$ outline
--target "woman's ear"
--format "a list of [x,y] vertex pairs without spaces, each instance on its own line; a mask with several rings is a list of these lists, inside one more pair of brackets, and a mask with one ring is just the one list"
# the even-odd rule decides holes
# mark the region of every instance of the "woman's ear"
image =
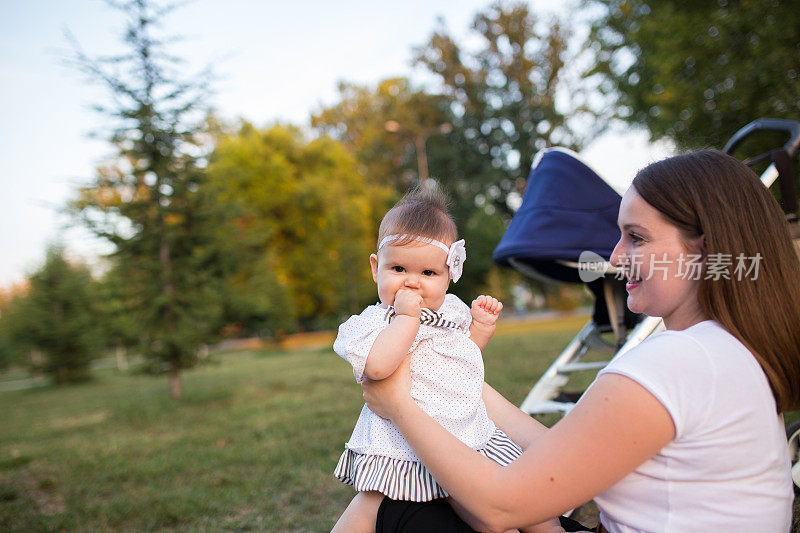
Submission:
[[706,261],[708,253],[705,236],[704,234],[689,241],[688,253],[700,259],[703,263]]
[[371,254],[370,257],[370,262],[373,279],[377,284],[378,264],[378,259],[377,254]]
[[697,239],[696,243],[699,249],[700,252],[704,257],[707,253],[707,248],[706,244],[705,235],[703,234]]

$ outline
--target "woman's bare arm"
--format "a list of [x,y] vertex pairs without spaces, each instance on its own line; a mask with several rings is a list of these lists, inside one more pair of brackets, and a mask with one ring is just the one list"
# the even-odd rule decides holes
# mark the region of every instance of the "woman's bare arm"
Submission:
[[485,382],[483,388],[483,398],[490,420],[525,450],[537,438],[547,431],[547,427],[543,425],[510,402]]
[[[542,522],[579,505],[605,490],[655,454],[675,437],[671,416],[657,399],[633,380],[616,374],[607,374],[600,377],[571,412],[552,428],[536,436],[534,431],[522,429],[522,433],[534,435],[523,455],[505,468],[476,453],[443,428],[419,408],[409,395],[408,363],[402,363],[399,371],[387,380],[364,383],[365,399],[372,410],[392,420],[428,469],[466,513],[462,515],[474,528],[496,531]],[[502,425],[514,418],[501,408]]]

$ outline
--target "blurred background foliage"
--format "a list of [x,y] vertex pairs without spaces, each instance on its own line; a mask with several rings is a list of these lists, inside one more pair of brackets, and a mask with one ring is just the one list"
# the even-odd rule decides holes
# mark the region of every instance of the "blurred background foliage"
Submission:
[[469,248],[464,277],[451,290],[468,302],[482,291],[510,300],[513,286],[526,285],[547,307],[560,309],[588,303],[578,288],[547,286],[493,266],[491,254],[521,200],[530,163],[536,151],[559,144],[578,151],[615,120],[647,128],[653,139],[670,138],[681,148],[720,147],[741,126],[759,117],[796,118],[799,114],[800,12],[789,1],[721,0],[713,2],[622,0],[584,0],[570,17],[540,19],[527,3],[495,1],[475,15],[468,35],[459,41],[440,20],[428,39],[413,50],[414,66],[429,81],[422,86],[403,76],[364,85],[341,81],[337,103],[315,110],[308,126],[225,121],[214,114],[209,105],[210,70],[189,76],[170,53],[170,40],[152,30],[169,7],[143,0],[113,3],[129,21],[124,38],[129,53],[116,58],[88,56],[74,40],[74,67],[108,90],[110,104],[98,107],[110,124],[106,135],[117,156],[97,169],[68,206],[77,220],[115,246],[102,271],[91,273],[55,246],[41,268],[27,282],[0,293],[0,368],[21,364],[65,382],[89,376],[88,362],[101,352],[144,357],[148,371],[168,373],[173,396],[180,396],[180,371],[202,360],[206,345],[226,338],[278,336],[333,327],[377,298],[368,265],[382,215],[407,189],[420,183],[443,188],[451,196],[453,215]]
[[681,148],[722,147],[732,134],[751,120],[762,117],[796,119],[800,113],[800,67],[796,59],[800,54],[800,12],[790,0],[719,0],[711,2],[693,2],[688,0],[586,0],[584,4],[600,13],[592,22],[589,45],[596,53],[597,60],[592,72],[605,78],[607,91],[614,95],[618,115],[631,123],[646,126],[654,139],[669,137]]

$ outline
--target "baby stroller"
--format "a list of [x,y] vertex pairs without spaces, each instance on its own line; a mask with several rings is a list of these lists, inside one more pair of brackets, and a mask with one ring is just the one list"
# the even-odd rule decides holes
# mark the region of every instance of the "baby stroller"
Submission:
[[[568,413],[581,394],[562,391],[573,373],[602,369],[609,360],[584,362],[588,353],[604,350],[616,357],[639,344],[653,332],[663,329],[661,318],[636,315],[627,310],[625,284],[618,270],[609,264],[608,260],[620,235],[616,222],[621,196],[572,151],[562,148],[549,148],[538,153],[534,159],[522,203],[493,254],[495,263],[514,269],[531,278],[547,282],[584,284],[595,298],[592,317],[533,386],[520,406],[527,414]],[[759,119],[740,129],[725,146],[724,151],[731,154],[759,131],[777,132],[790,136],[783,148],[744,161],[768,166],[760,176],[765,186],[775,188],[800,254],[800,223],[797,216],[798,208],[797,193],[791,169],[791,160],[800,148],[800,122],[772,119]],[[800,486],[800,420],[787,428],[796,491]]]

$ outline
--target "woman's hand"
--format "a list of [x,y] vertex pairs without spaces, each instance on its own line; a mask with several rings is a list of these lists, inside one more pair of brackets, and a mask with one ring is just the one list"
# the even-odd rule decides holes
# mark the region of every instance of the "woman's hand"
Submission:
[[411,402],[410,390],[411,386],[410,367],[410,356],[406,356],[396,370],[387,378],[376,381],[365,379],[361,384],[363,391],[363,397],[369,409],[383,418],[392,419],[405,402]]

